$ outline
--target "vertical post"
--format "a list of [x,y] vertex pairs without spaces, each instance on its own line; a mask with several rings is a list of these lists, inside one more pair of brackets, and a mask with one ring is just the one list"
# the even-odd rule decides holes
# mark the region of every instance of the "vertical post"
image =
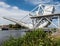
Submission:
[[60,16],[58,14],[58,30],[60,27]]
[[32,19],[32,24],[34,29],[34,19]]

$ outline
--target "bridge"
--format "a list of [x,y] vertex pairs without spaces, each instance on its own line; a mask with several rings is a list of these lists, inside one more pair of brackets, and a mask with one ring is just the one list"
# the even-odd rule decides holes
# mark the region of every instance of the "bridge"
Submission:
[[[1,17],[7,20],[14,22],[20,25],[29,28],[29,29],[45,28],[45,27],[48,27],[50,24],[53,24],[55,27],[59,29],[60,28],[60,13],[55,14],[54,12],[55,12],[55,7],[51,5],[49,5],[44,7],[42,5],[39,5],[32,10],[27,16],[29,15],[30,19],[32,20],[32,24],[27,24],[28,23],[22,22],[22,21],[19,21],[13,18]],[[52,21],[53,19],[58,19],[58,26],[54,24]],[[40,13],[40,8],[43,9],[42,12]],[[23,20],[26,16],[25,17],[23,17]],[[32,13],[34,13],[32,14]],[[41,13],[43,13],[41,14]],[[37,9],[37,10],[36,10]]]

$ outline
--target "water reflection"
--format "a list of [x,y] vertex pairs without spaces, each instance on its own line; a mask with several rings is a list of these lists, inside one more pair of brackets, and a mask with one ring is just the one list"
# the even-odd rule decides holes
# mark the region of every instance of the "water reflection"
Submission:
[[20,37],[24,35],[25,35],[26,32],[23,31],[26,29],[21,29],[23,30],[6,30],[0,31],[0,43],[5,40],[9,38],[11,36],[15,37],[16,38]]

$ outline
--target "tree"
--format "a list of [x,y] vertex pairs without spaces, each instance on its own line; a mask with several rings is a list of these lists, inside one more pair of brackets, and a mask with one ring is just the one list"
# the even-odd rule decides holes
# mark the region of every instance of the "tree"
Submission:
[[21,28],[21,26],[19,24],[15,24],[15,28]]
[[9,24],[9,28],[12,28],[13,24]]

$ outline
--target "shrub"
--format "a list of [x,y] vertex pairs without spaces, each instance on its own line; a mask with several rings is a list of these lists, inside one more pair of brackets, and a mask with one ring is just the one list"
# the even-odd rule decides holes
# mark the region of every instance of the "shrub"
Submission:
[[54,41],[56,42],[56,46],[60,46],[60,38],[56,38]]

